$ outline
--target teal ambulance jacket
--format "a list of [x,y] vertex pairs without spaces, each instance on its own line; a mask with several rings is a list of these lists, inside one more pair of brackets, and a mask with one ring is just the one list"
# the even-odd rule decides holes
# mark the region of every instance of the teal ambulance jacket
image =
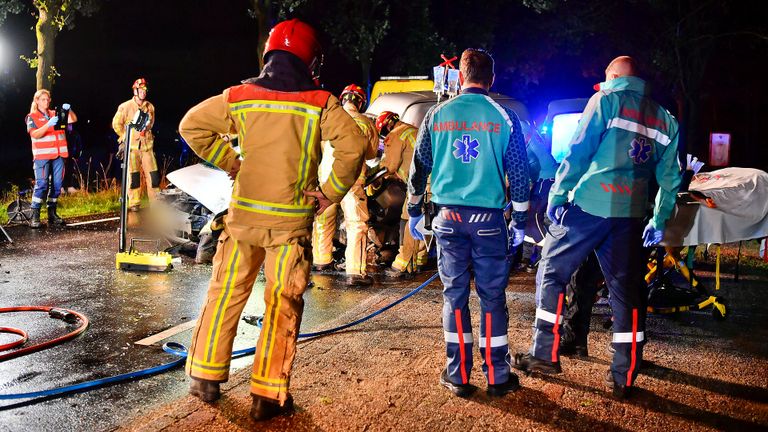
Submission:
[[581,207],[587,213],[602,217],[644,217],[648,205],[649,183],[654,175],[660,188],[656,197],[652,225],[662,231],[673,209],[681,179],[680,169],[677,157],[678,135],[678,124],[673,116],[649,97],[645,80],[627,75],[600,84],[600,90],[589,100],[570,145],[570,150],[559,167],[549,197],[549,206],[564,205],[569,199],[569,193],[573,192],[573,203]]

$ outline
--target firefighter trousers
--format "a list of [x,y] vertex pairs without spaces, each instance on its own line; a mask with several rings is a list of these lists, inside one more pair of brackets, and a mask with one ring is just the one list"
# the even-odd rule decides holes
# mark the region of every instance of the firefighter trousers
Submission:
[[551,362],[559,362],[559,346],[562,329],[566,285],[574,272],[594,249],[609,290],[609,300],[613,315],[613,345],[615,349],[611,370],[615,383],[631,386],[636,378],[642,359],[647,299],[647,289],[643,278],[644,256],[641,245],[643,226],[641,218],[603,218],[586,213],[579,206],[573,205],[567,209],[562,218],[562,225],[550,225],[537,274],[536,308],[533,343],[531,353],[534,357]]
[[303,295],[309,280],[311,261],[310,233],[308,229],[289,231],[262,229],[248,231],[248,243],[232,238],[226,228],[220,238],[213,264],[213,273],[206,300],[194,331],[193,338],[186,365],[186,373],[194,378],[223,382],[228,379],[233,343],[241,314],[251,292],[258,273],[263,263],[266,280],[264,292],[265,310],[262,328],[256,346],[250,388],[252,394],[284,403],[287,398],[291,371],[296,352],[296,344],[304,306]]
[[160,177],[155,157],[152,150],[146,151],[139,149],[131,149],[129,159],[129,186],[129,206],[135,206],[140,205],[142,193],[141,186],[141,172],[143,171],[145,180],[147,187],[147,194],[150,202],[154,200],[159,191]]
[[344,197],[341,203],[341,207],[344,215],[344,221],[346,232],[346,241],[345,260],[346,274],[351,275],[366,275],[367,250],[368,240],[367,236],[369,215],[367,204],[367,197],[361,184],[355,183],[349,191]]
[[336,232],[338,208],[339,204],[333,203],[320,215],[316,217],[313,224],[312,239],[312,252],[314,265],[324,265],[333,262],[333,239]]
[[507,332],[509,319],[505,291],[508,283],[509,263],[507,256],[508,233],[502,210],[452,206],[441,208],[431,225],[437,242],[439,275],[444,286],[443,293],[444,303],[442,316],[447,359],[446,367],[450,382],[468,384],[473,363],[473,336],[468,304],[470,285],[470,274],[474,273],[476,290],[480,299],[480,318],[479,345],[483,364],[482,369],[489,384],[504,384],[510,377],[510,356]]
[[392,268],[404,272],[415,272],[418,266],[422,266],[427,263],[428,255],[425,242],[417,240],[412,236],[408,227],[407,199],[401,214],[400,229],[400,246],[398,254],[392,264]]

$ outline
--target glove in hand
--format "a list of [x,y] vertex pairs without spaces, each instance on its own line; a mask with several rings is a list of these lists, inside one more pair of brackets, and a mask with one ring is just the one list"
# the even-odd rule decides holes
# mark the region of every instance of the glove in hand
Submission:
[[47,123],[47,126],[51,127],[57,125],[59,118],[58,120],[58,116],[54,116],[49,119]]
[[563,215],[568,205],[564,204],[565,205],[559,205],[548,207],[547,212],[547,216],[554,224],[559,225],[561,224]]
[[62,104],[62,109],[65,110],[70,110],[71,106],[71,105],[67,103],[63,103],[65,104]]
[[663,231],[657,229],[649,222],[645,228],[643,232],[643,247],[649,247],[657,245],[662,241],[663,237]]
[[409,217],[409,230],[413,238],[424,241],[424,236],[417,228],[417,226],[424,217],[423,214],[417,217]]
[[687,164],[686,169],[691,171],[695,174],[697,174],[701,169],[704,165],[704,162],[699,161],[698,158],[688,153],[686,158]]

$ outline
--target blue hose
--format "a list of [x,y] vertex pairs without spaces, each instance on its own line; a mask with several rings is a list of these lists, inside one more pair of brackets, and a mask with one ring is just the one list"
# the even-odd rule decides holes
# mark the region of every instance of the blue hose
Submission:
[[[0,400],[31,399],[51,397],[86,391],[117,383],[141,378],[165,372],[185,363],[188,352],[187,348],[182,344],[174,342],[168,342],[162,346],[162,350],[179,358],[168,363],[107,378],[89,381],[77,384],[46,390],[24,393],[0,395]],[[326,335],[340,331],[364,322],[401,303],[423,289],[438,277],[437,272],[427,280],[404,296],[392,303],[358,320],[330,329],[298,335],[298,338],[311,338]],[[234,351],[231,358],[237,358],[253,354],[255,351],[255,347]],[[1,411],[10,407],[0,407]]]

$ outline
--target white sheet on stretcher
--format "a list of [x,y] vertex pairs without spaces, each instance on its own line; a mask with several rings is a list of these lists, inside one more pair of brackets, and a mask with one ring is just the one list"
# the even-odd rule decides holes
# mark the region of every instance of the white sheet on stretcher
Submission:
[[715,202],[718,208],[714,209],[698,204],[685,204],[678,202],[672,217],[667,225],[664,244],[672,246],[694,245],[708,243],[727,243],[759,238],[768,236],[768,173],[757,169],[741,168],[726,168],[712,172],[696,174],[689,189],[701,192]]

